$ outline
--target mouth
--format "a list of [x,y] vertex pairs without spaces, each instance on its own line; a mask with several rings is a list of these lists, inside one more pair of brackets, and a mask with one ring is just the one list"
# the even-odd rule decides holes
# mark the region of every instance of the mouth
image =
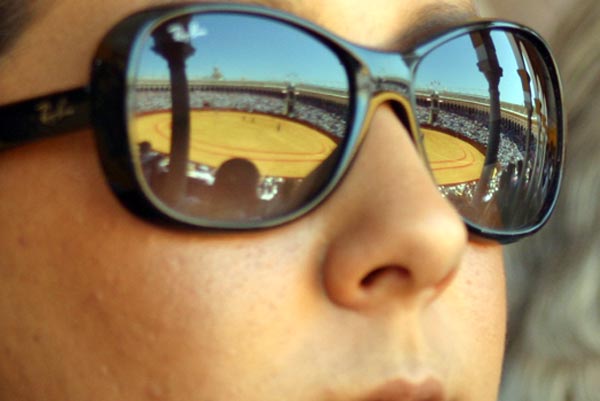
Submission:
[[377,388],[364,399],[364,401],[447,401],[444,387],[440,381],[432,377],[419,381],[412,381],[404,379],[398,379],[388,382]]

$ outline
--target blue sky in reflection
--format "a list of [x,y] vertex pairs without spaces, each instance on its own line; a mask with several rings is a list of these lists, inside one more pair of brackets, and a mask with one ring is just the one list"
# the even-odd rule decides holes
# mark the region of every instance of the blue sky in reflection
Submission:
[[[343,66],[336,55],[307,33],[275,21],[247,15],[205,15],[194,18],[191,24],[198,35],[192,41],[196,53],[187,60],[188,74],[189,79],[200,79],[210,77],[217,67],[225,80],[234,80],[299,82],[344,89],[348,87],[347,75]],[[167,63],[153,51],[154,39],[149,39],[144,45],[139,72],[141,79],[168,79]]]
[[[448,42],[439,47],[425,57],[417,72],[416,85],[417,90],[462,93],[484,97],[489,97],[489,85],[483,73],[479,71],[477,55],[474,49],[470,36],[466,35]],[[501,101],[520,105],[524,104],[524,99],[521,79],[518,74],[518,68],[517,60],[506,32],[496,31],[491,34],[499,63],[503,71],[499,86]]]
[[[345,69],[335,54],[310,35],[300,30],[272,20],[246,15],[227,15],[205,14],[193,19],[190,25],[193,36],[192,43],[196,52],[187,60],[188,76],[190,80],[209,78],[217,68],[225,80],[271,81],[301,83],[347,90],[348,86]],[[478,70],[476,53],[469,36],[465,35],[438,48],[427,56],[419,68],[416,79],[416,90],[462,93],[484,97],[488,97],[488,84],[483,74]],[[518,67],[513,50],[506,33],[498,31],[491,33],[503,73],[500,84],[501,101],[515,104],[524,104],[521,79],[517,73]],[[154,40],[149,37],[143,45],[137,75],[143,80],[151,79],[168,80],[168,69],[165,60],[153,51]]]

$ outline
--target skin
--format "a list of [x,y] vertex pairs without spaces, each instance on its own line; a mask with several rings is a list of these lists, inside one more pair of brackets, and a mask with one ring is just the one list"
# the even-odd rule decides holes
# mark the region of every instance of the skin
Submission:
[[[346,178],[327,201],[308,215],[283,227],[255,232],[218,234],[158,227],[134,217],[120,206],[103,180],[89,129],[0,153],[0,295],[0,400],[241,400],[246,401],[295,400],[420,401],[426,400],[495,401],[502,360],[505,326],[504,277],[500,245],[470,236],[456,211],[438,193],[405,128],[385,103],[376,110],[363,144]],[[126,14],[160,2],[107,0],[98,3],[75,0],[36,1],[35,20],[0,66],[0,102],[5,103],[87,83],[88,64],[102,35]],[[356,43],[387,49],[409,43],[410,37],[399,38],[414,26],[420,8],[440,1],[382,0],[301,0],[276,3]],[[473,6],[462,0],[447,0],[458,21],[469,17]]]

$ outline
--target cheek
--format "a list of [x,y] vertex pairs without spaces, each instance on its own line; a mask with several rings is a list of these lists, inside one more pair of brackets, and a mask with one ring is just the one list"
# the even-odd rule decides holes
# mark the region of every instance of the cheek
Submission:
[[506,321],[506,289],[504,268],[501,247],[497,246],[473,245],[469,250],[466,258],[467,262],[460,272],[461,278],[457,280],[459,291],[463,296],[465,310],[470,314],[473,327],[479,332],[486,335],[479,340],[493,344],[499,344],[503,347]]
[[233,235],[205,234],[156,228],[133,217],[118,204],[104,183],[93,153],[92,142],[89,135],[74,135],[45,143],[43,151],[36,155],[35,146],[23,150],[23,157],[3,158],[0,179],[0,219],[3,223],[0,268],[0,389],[4,380],[63,399],[57,390],[83,395],[88,388],[113,399],[139,399],[140,393],[159,399],[172,388],[196,388],[206,382],[217,388],[235,373],[217,367],[234,367],[239,374],[253,369],[253,355],[246,350],[268,350],[285,340],[290,323],[286,316],[298,316],[303,305],[292,283],[306,282],[307,276],[300,277],[298,270],[286,269],[285,260],[302,264],[315,256],[300,252],[311,239],[289,226],[269,237],[256,234]]
[[201,390],[205,395],[231,393],[229,398],[235,399],[236,384],[247,391],[249,382],[267,382],[273,357],[266,356],[294,353],[296,345],[288,340],[298,325],[292,317],[299,319],[311,309],[310,300],[318,297],[307,294],[307,288],[318,289],[306,274],[301,274],[299,269],[290,269],[285,260],[294,260],[294,265],[307,264],[307,255],[302,255],[290,240],[286,248],[284,241],[253,238],[252,247],[247,247],[248,238],[225,237],[221,240],[189,240],[190,233],[161,233],[151,239],[151,246],[142,247],[147,251],[134,251],[115,269],[114,265],[105,266],[112,273],[98,276],[88,287],[79,311],[88,321],[87,331],[77,338],[88,338],[90,348],[97,350],[101,343],[103,350],[90,357],[105,358],[115,380],[144,392],[149,388],[160,395],[173,391],[182,394]]
[[452,297],[454,314],[460,321],[453,323],[459,350],[455,356],[465,367],[466,374],[462,378],[464,387],[472,390],[471,394],[478,394],[478,399],[482,400],[495,399],[500,377],[505,344],[506,324],[506,295],[504,270],[501,247],[496,245],[471,243],[462,266],[451,289],[449,289],[447,296]]

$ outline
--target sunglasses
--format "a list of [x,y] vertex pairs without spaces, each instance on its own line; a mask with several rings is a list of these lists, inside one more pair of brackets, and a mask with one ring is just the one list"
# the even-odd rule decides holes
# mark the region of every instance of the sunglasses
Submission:
[[0,149],[93,125],[105,175],[116,196],[133,213],[148,220],[195,227],[225,229],[255,229],[283,224],[308,212],[325,199],[342,179],[360,146],[374,110],[386,101],[405,125],[442,196],[455,205],[471,232],[506,244],[538,230],[547,221],[555,205],[561,180],[565,139],[560,84],[555,64],[545,43],[537,34],[522,26],[500,21],[477,22],[438,34],[403,52],[382,52],[354,45],[304,20],[276,10],[240,4],[205,4],[152,8],[130,16],[111,30],[102,42],[93,61],[90,86],[1,107]]

